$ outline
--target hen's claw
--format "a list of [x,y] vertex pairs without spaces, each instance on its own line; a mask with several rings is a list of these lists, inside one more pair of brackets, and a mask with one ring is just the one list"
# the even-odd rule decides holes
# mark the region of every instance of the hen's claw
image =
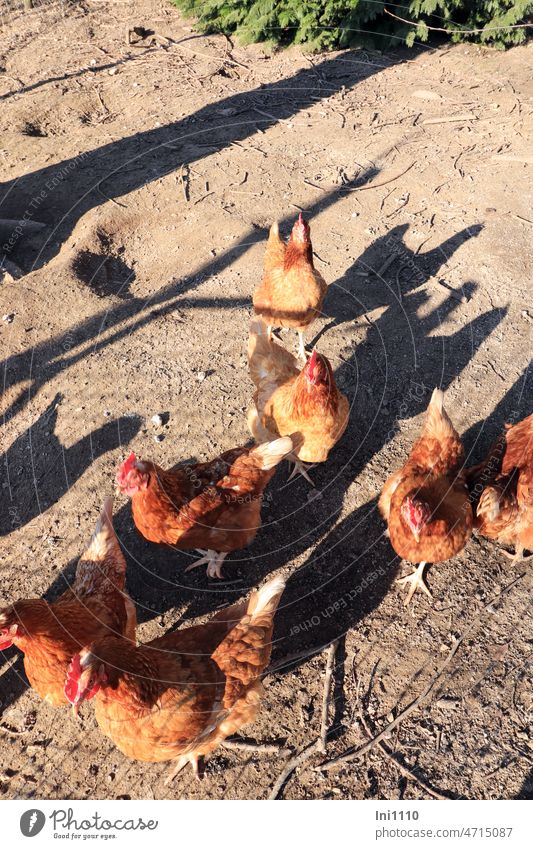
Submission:
[[433,597],[424,580],[424,576],[423,575],[426,562],[421,562],[413,573],[407,576],[397,579],[397,583],[402,584],[411,584],[408,590],[404,603],[405,606],[409,605],[416,590],[419,588],[428,595],[429,599]]
[[164,784],[166,786],[170,785],[178,773],[189,763],[191,764],[195,777],[199,779],[198,757],[194,754],[187,754],[189,755],[184,755],[177,759],[175,767],[169,774],[165,780]]
[[201,558],[195,561],[184,570],[187,572],[196,567],[207,564],[207,577],[214,578],[222,579],[223,576],[221,570],[222,564],[228,552],[217,552],[213,550],[207,550],[197,549],[198,552],[203,555]]
[[501,553],[506,557],[511,560],[512,563],[520,563],[529,561],[533,559],[533,554],[526,556],[523,555],[524,547],[516,547],[514,555],[501,548]]
[[315,486],[306,469],[312,469],[317,464],[306,464],[302,462],[295,458],[290,458],[289,462],[294,463],[294,467],[288,479],[289,482],[291,480],[298,474],[302,475],[309,484],[314,487]]

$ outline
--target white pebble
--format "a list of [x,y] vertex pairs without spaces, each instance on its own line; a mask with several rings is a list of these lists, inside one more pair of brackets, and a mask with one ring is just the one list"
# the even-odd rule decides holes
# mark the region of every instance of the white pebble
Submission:
[[2,316],[2,320],[7,323],[12,323],[16,314],[12,313],[10,314],[5,314]]
[[164,437],[162,434],[158,434],[154,435],[154,441],[157,443],[159,443],[163,441]]
[[104,410],[103,413],[104,417],[111,417],[112,414],[111,411],[107,410]]
[[197,380],[200,382],[204,381],[206,377],[206,373],[203,371],[199,371],[197,374]]
[[156,414],[152,416],[151,421],[153,425],[158,427],[162,426],[163,422],[163,418],[160,414]]

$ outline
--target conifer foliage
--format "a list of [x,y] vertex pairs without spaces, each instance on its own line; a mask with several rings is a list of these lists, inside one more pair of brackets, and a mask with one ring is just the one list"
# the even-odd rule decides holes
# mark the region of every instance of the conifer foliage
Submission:
[[198,29],[204,32],[235,33],[241,43],[266,42],[273,45],[302,44],[310,51],[360,45],[381,47],[446,38],[456,41],[468,40],[500,47],[521,43],[533,30],[521,25],[532,22],[533,0],[404,0],[400,3],[377,0],[172,0],[186,15],[196,18]]

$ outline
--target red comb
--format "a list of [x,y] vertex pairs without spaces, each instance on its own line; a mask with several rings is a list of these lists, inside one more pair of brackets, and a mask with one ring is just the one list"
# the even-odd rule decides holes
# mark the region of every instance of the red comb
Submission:
[[67,672],[67,676],[64,689],[65,695],[70,703],[75,703],[78,690],[78,686],[77,686],[82,670],[81,666],[80,655],[76,653],[73,657]]
[[318,359],[316,348],[314,348],[312,353],[309,359],[307,364],[310,368],[312,370],[316,367]]
[[123,465],[124,471],[129,472],[133,468],[136,461],[136,456],[134,452],[131,452],[131,453],[128,458],[124,461]]
[[134,467],[136,462],[136,456],[133,451],[124,462],[120,466],[116,476],[116,480],[119,484],[128,474]]

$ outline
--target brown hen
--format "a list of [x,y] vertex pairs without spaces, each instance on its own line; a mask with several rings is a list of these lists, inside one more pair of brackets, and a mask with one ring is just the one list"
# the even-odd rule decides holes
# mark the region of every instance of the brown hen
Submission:
[[65,677],[72,657],[86,644],[107,634],[123,636],[135,642],[136,613],[133,603],[125,591],[126,563],[113,528],[112,519],[113,498],[107,498],[89,545],[78,563],[74,583],[55,603],[49,603],[42,599],[20,600],[0,611],[0,650],[4,650],[14,644],[24,653],[24,667],[30,683],[40,696],[52,705],[68,704],[64,692]]
[[96,719],[101,729],[127,757],[152,762],[175,760],[176,765],[167,782],[189,761],[198,776],[198,758],[209,754],[227,737],[254,720],[259,710],[263,689],[260,679],[270,660],[274,615],[285,586],[284,579],[274,578],[252,595],[248,602],[240,602],[219,612],[207,623],[168,634],[147,644],[136,647],[117,637],[107,637],[87,647],[73,659],[65,687],[66,695],[76,708],[85,699],[95,697]]
[[327,459],[329,452],[342,436],[348,423],[349,407],[348,400],[337,388],[329,360],[314,351],[303,369],[299,368],[295,357],[269,337],[266,326],[260,318],[251,322],[248,350],[248,359],[251,378],[257,388],[248,415],[248,423],[252,434],[257,442],[289,434],[297,446],[290,458],[296,464],[292,476],[298,471],[311,483],[305,464],[323,462]]
[[264,272],[262,281],[256,289],[253,296],[254,311],[267,322],[269,336],[273,327],[287,327],[297,329],[299,336],[299,357],[305,360],[305,351],[303,333],[312,323],[320,313],[327,289],[327,285],[321,275],[314,267],[309,225],[300,215],[293,227],[288,243],[284,243],[279,235],[278,223],[274,223],[270,230],[264,261]]
[[533,551],[533,414],[515,425],[506,425],[505,430],[482,463],[467,470],[468,485],[475,504],[475,528],[484,536],[515,548],[514,561],[530,559],[523,556],[524,550]]
[[276,465],[293,450],[291,438],[285,437],[256,447],[241,447],[226,452],[210,462],[189,464],[167,471],[149,461],[139,461],[132,453],[120,468],[116,478],[120,491],[132,497],[132,511],[135,524],[140,533],[151,542],[167,544],[186,550],[199,550],[203,557],[190,565],[188,569],[207,563],[207,576],[222,578],[221,565],[229,552],[245,547],[253,540],[261,524],[260,516],[263,492],[274,473]]
[[471,534],[473,521],[470,501],[463,468],[464,454],[461,440],[443,406],[443,392],[435,388],[429,404],[421,436],[415,444],[405,465],[387,480],[379,500],[379,509],[387,522],[391,544],[400,557],[420,565],[414,573],[399,580],[410,585],[405,603],[409,604],[418,586],[431,597],[423,576],[426,562],[437,563],[451,558],[463,549]]

